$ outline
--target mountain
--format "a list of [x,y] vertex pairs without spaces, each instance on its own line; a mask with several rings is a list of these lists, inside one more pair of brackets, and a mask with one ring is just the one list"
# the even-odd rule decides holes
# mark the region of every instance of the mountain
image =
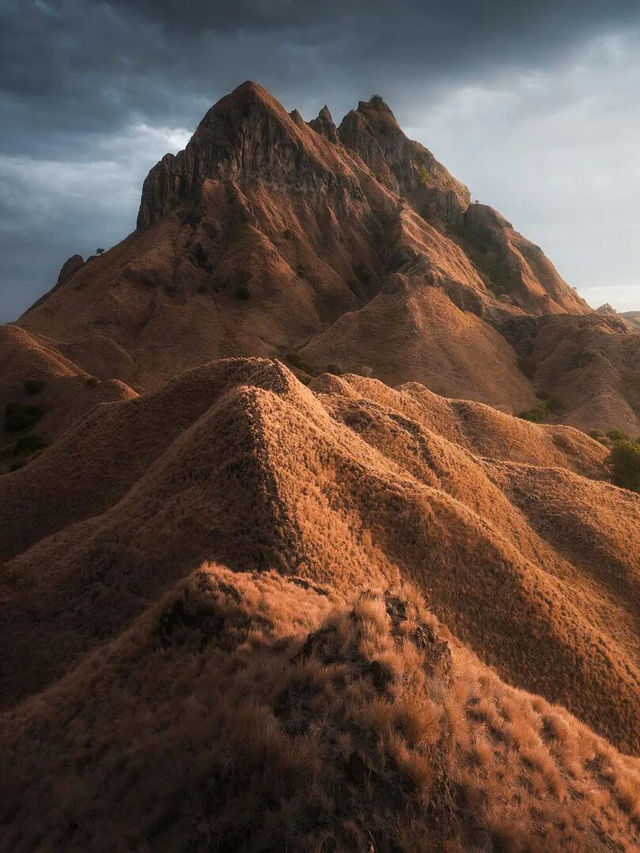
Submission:
[[547,259],[494,209],[471,202],[468,191],[421,145],[408,139],[379,95],[360,103],[337,126],[326,106],[308,123],[253,83],[245,83],[209,110],[185,150],[156,164],[144,183],[136,231],[104,254],[66,261],[53,288],[15,323],[0,328],[0,401],[5,417],[0,448],[0,848],[13,851],[194,850],[535,851],[640,850],[640,495],[611,484],[609,449],[583,432],[586,428],[640,430],[640,336],[616,313],[591,311]]
[[623,317],[632,327],[636,328],[640,328],[640,311],[632,311],[628,312],[622,312],[619,316]]
[[117,379],[139,391],[157,387],[180,371],[216,358],[240,356],[278,357],[308,376],[327,370],[367,373],[388,383],[419,381],[441,394],[478,400],[514,414],[540,406],[539,395],[560,400],[561,412],[548,416],[584,428],[640,430],[637,386],[629,378],[640,360],[640,340],[618,318],[597,316],[562,279],[540,249],[521,236],[499,213],[484,205],[471,203],[468,191],[421,145],[408,139],[381,98],[359,103],[336,127],[326,106],[309,124],[295,110],[291,115],[260,86],[246,82],[208,111],[184,151],[163,157],[144,182],[136,232],[106,253],[81,264],[76,255],[65,266],[56,287],[18,320],[23,329],[63,344],[64,354],[76,360],[79,368],[102,379]]
[[317,849],[319,845],[420,851],[428,837],[436,849],[550,849],[632,849],[639,844],[640,762],[625,754],[640,749],[639,591],[640,497],[603,481],[604,447],[571,427],[529,424],[479,403],[447,400],[412,382],[395,390],[370,377],[319,375],[307,388],[277,360],[230,358],[193,369],[151,394],[100,404],[26,467],[0,478],[2,578],[2,811],[7,849],[185,849]]

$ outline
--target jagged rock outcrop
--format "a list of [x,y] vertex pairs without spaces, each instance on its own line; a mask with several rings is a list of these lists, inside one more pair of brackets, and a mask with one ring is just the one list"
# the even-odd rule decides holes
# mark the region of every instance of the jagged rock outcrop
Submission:
[[300,118],[291,116],[270,94],[253,82],[246,82],[216,104],[204,117],[186,148],[176,156],[168,154],[151,170],[144,183],[138,219],[138,229],[143,230],[156,222],[176,204],[200,195],[204,182],[210,178],[226,182],[258,180],[264,183],[291,187],[297,190],[329,192],[342,187],[355,198],[360,194],[356,180],[338,157],[316,143],[315,138],[305,133],[306,125]]
[[604,303],[596,309],[596,312],[600,314],[617,314],[616,310],[608,303]]
[[57,285],[61,285],[72,277],[84,264],[84,260],[82,256],[77,253],[66,260],[62,266],[57,281]]
[[418,211],[430,218],[439,219],[449,225],[459,225],[463,214],[470,201],[469,191],[464,185],[454,179],[449,173],[424,146],[407,138],[398,124],[391,110],[379,96],[374,96],[369,102],[360,101],[357,109],[349,112],[339,127],[340,140],[345,145],[356,150],[373,170],[395,193],[409,198]]
[[317,133],[325,137],[331,142],[336,144],[340,141],[338,131],[327,106],[325,104],[320,111],[317,117],[309,122],[309,126]]
[[559,310],[571,313],[583,313],[589,310],[585,302],[559,275],[540,247],[533,244],[513,229],[513,225],[494,209],[486,205],[475,203],[468,206],[463,216],[461,234],[464,248],[481,272],[489,288],[499,296],[507,296],[509,301],[532,313],[553,313]]

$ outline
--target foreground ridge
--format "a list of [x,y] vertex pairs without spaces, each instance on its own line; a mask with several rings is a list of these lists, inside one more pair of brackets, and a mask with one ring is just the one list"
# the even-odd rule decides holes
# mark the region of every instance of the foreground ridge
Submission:
[[[478,403],[443,399],[414,383],[394,390],[369,377],[321,375],[306,388],[282,363],[265,359],[228,359],[191,370],[152,394],[100,404],[24,468],[0,478],[5,520],[0,538],[2,569],[3,750],[7,793],[1,798],[13,849],[32,849],[36,837],[89,850],[126,834],[132,844],[256,847],[258,837],[306,850],[301,838],[341,845],[379,844],[390,831],[402,849],[417,850],[424,836],[439,844],[580,849],[597,838],[632,849],[638,842],[639,761],[621,754],[640,748],[637,611],[640,498],[603,482],[606,448],[571,427],[531,425]],[[45,777],[34,785],[37,765],[60,766],[58,797]],[[252,802],[257,810],[251,823],[241,818]],[[125,819],[115,802],[129,802]]]

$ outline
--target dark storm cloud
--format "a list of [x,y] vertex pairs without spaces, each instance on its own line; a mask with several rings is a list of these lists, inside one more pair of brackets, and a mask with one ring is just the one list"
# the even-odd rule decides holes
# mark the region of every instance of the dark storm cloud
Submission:
[[[499,61],[522,62],[554,53],[603,25],[620,26],[638,15],[638,2],[587,0],[492,1],[469,0],[426,2],[399,2],[327,0],[323,3],[277,2],[273,0],[224,0],[220,2],[165,0],[118,0],[108,3],[85,0],[0,0],[0,84],[13,125],[40,127],[48,131],[103,130],[117,125],[130,114],[166,120],[168,101],[177,121],[193,119],[194,97],[220,93],[249,76],[246,68],[293,96],[301,81],[350,80],[408,85],[412,69],[422,74],[428,69],[436,79],[464,75],[470,69]],[[316,55],[326,56],[319,80]]]
[[14,316],[55,279],[58,265],[73,251],[87,252],[126,233],[135,219],[135,201],[143,175],[169,144],[182,144],[208,106],[244,79],[257,79],[291,108],[299,105],[307,116],[328,100],[338,117],[360,98],[380,90],[403,119],[436,104],[442,92],[480,80],[488,74],[517,75],[519,69],[546,68],[562,60],[578,45],[601,32],[624,32],[635,25],[640,14],[636,0],[539,0],[535,2],[477,0],[404,2],[326,0],[322,3],[264,0],[181,0],[0,0],[0,176],[5,190],[0,200],[0,320]]

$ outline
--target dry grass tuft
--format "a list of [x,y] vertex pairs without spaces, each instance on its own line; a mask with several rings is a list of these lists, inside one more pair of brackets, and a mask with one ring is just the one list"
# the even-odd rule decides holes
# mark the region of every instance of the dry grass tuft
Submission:
[[[4,715],[2,752],[12,764],[3,775],[1,819],[7,850],[49,849],[336,850],[465,850],[483,846],[498,850],[583,850],[602,843],[630,850],[640,842],[637,801],[640,770],[563,711],[505,685],[452,639],[408,586],[391,592],[366,591],[349,600],[297,578],[287,579],[275,573],[241,574],[211,565],[194,574],[143,615],[130,630],[43,694]],[[565,763],[566,756],[580,770],[577,776]]]

